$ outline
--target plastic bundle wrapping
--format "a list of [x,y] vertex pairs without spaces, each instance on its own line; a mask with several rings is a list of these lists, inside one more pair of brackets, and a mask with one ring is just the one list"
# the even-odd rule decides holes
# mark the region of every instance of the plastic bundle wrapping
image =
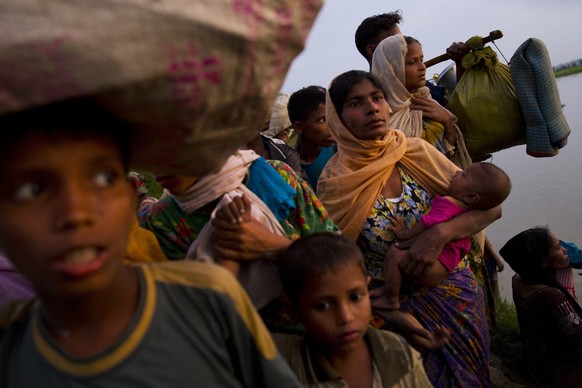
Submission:
[[303,49],[306,37],[322,4],[322,0],[280,0],[268,2],[249,0],[209,0],[199,1],[177,0],[75,0],[3,0],[0,4],[0,69],[0,115],[80,97],[89,98],[96,101],[126,123],[131,132],[134,151],[133,167],[163,173],[200,176],[218,168],[233,151],[255,135],[271,113],[272,106],[293,58]]
[[472,51],[463,58],[463,66],[466,70],[457,84],[446,107],[458,117],[460,127],[465,139],[465,143],[473,161],[479,161],[485,159],[490,153],[525,143],[525,125],[517,95],[512,82],[510,70],[508,66],[499,62],[496,53],[489,47],[483,47],[481,37],[473,37],[467,43]]

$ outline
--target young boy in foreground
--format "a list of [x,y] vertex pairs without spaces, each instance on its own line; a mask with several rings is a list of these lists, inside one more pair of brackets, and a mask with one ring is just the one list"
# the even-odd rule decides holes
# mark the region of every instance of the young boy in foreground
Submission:
[[125,128],[87,101],[76,101],[45,107],[0,118],[3,140],[0,146],[0,247],[14,264],[33,284],[40,299],[18,305],[11,305],[0,313],[0,385],[21,387],[79,385],[100,387],[127,386],[177,387],[182,386],[298,386],[297,380],[277,352],[270,336],[246,295],[232,276],[219,267],[194,261],[126,267],[123,260],[135,210],[135,189],[128,179],[129,146],[123,135]]
[[391,387],[432,387],[425,373],[420,355],[403,338],[396,334],[371,328],[369,324],[372,315],[368,291],[368,280],[361,251],[356,244],[336,234],[328,233],[317,233],[294,241],[280,261],[280,272],[284,290],[294,303],[307,332],[305,337],[275,334],[274,338],[281,352],[304,385],[308,386]]

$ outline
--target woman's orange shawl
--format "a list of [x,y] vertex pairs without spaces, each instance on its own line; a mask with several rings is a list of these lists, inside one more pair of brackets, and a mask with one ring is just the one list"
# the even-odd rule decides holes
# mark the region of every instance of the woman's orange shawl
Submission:
[[402,132],[390,129],[382,140],[362,140],[355,138],[344,125],[337,113],[328,93],[326,104],[326,121],[332,135],[338,146],[338,152],[329,160],[318,181],[317,194],[333,220],[341,230],[343,236],[355,241],[362,231],[365,221],[394,168],[398,164],[432,196],[438,194],[445,195],[451,176],[460,169],[429,143],[419,138],[406,138]]

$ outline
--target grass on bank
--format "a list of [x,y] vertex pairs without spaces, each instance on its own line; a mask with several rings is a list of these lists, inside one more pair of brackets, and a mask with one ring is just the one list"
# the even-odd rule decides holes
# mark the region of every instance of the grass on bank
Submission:
[[491,346],[493,351],[505,361],[518,365],[520,361],[521,351],[521,343],[519,335],[519,327],[517,319],[517,314],[514,305],[504,300],[498,298],[495,300],[496,316],[496,328],[492,331]]
[[566,76],[582,72],[582,65],[578,65],[572,67],[561,70],[556,71],[555,73],[555,77],[557,78]]
[[491,352],[499,358],[501,363],[500,370],[511,382],[520,386],[524,386],[531,387],[536,385],[523,369],[521,361],[522,352],[521,341],[519,334],[519,326],[515,306],[511,303],[496,297],[495,303],[496,315],[496,327],[492,330],[491,337]]

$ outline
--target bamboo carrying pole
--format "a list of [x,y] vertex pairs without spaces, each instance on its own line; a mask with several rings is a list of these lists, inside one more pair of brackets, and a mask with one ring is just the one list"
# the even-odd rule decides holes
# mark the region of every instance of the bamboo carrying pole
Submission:
[[[446,53],[438,56],[434,58],[430,59],[425,62],[425,65],[427,68],[432,66],[450,59],[450,56]],[[501,38],[503,37],[503,33],[499,30],[495,30],[490,32],[488,36],[483,38],[483,44],[485,44]]]

